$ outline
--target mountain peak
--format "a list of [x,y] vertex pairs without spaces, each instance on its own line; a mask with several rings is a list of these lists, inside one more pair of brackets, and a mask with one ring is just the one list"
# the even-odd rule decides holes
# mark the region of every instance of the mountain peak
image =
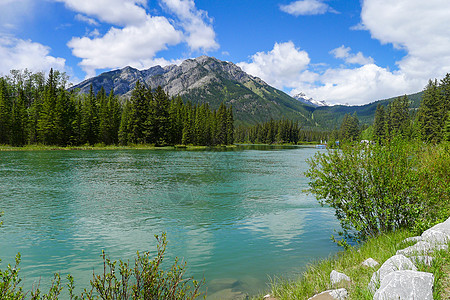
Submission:
[[300,93],[293,96],[293,98],[298,100],[299,101],[306,104],[311,105],[315,107],[324,106],[330,106],[324,101],[316,100],[312,98],[308,98],[305,93],[301,92]]
[[309,122],[309,113],[305,106],[283,92],[270,86],[260,79],[246,73],[238,66],[231,62],[222,61],[216,58],[203,55],[197,58],[184,60],[180,65],[156,66],[140,71],[131,67],[126,67],[122,69],[108,72],[82,82],[71,89],[78,89],[80,93],[88,93],[91,83],[96,93],[101,87],[108,91],[113,89],[115,94],[125,97],[130,97],[133,88],[138,80],[144,83],[153,90],[160,85],[169,96],[180,96],[186,101],[190,101],[194,104],[208,103],[212,109],[217,109],[223,102],[234,107],[237,123],[246,124],[265,121],[273,119],[287,118],[301,120],[303,124]]

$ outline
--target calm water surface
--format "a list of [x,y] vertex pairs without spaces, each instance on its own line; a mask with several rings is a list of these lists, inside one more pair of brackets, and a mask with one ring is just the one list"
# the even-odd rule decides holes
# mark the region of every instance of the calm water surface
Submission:
[[176,255],[188,261],[188,273],[197,278],[206,277],[209,298],[231,298],[243,293],[253,293],[266,290],[269,276],[293,277],[297,275],[313,259],[325,257],[339,249],[328,239],[339,226],[331,209],[320,207],[314,197],[303,192],[308,182],[303,173],[307,167],[305,160],[319,150],[303,147],[284,148],[268,147],[239,147],[230,151],[180,151],[156,150],[0,152],[0,210],[5,212],[4,225],[0,230],[0,256],[2,269],[8,263],[12,263],[16,252],[22,253],[21,271],[27,288],[40,279],[42,287],[47,287],[54,272],[74,274],[77,287],[87,287],[92,274],[92,269],[101,270],[101,249],[105,250],[112,259],[133,259],[137,250],[154,252],[156,248],[155,234],[167,232],[168,242],[167,259],[171,261]]

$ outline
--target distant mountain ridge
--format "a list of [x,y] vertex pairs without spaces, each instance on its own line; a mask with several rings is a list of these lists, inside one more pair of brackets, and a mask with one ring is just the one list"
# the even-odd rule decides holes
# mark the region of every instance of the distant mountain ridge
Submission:
[[273,119],[287,118],[297,120],[303,124],[310,126],[315,126],[310,117],[312,108],[294,99],[285,93],[272,87],[259,78],[249,75],[236,65],[230,62],[221,61],[215,58],[203,56],[197,58],[185,60],[179,65],[172,65],[164,67],[157,66],[141,71],[130,67],[103,73],[98,76],[88,79],[76,85],[70,89],[79,89],[80,93],[88,93],[92,83],[94,92],[99,91],[102,86],[108,92],[112,89],[116,94],[129,97],[133,88],[138,80],[153,89],[160,86],[171,96],[180,96],[186,101],[188,100],[195,104],[208,102],[213,109],[217,109],[222,102],[233,106],[238,124],[252,124]]
[[[347,106],[341,105],[329,106],[323,101],[318,101],[307,97],[304,92],[292,97],[281,91],[272,87],[259,78],[246,73],[238,66],[231,62],[222,61],[212,57],[202,56],[194,59],[187,59],[179,65],[172,65],[164,67],[157,66],[141,71],[131,67],[127,67],[117,70],[106,72],[75,85],[70,89],[77,89],[81,93],[88,93],[91,85],[95,93],[103,87],[108,92],[112,89],[118,95],[129,97],[133,88],[138,80],[153,89],[160,86],[171,96],[179,96],[185,101],[190,101],[194,104],[208,103],[212,109],[217,109],[223,101],[228,106],[232,105],[235,115],[236,125],[249,125],[274,119],[280,119],[284,118],[297,121],[305,127],[323,129],[329,129],[338,128],[345,114],[357,113],[361,123],[372,124],[377,103],[385,105],[393,99],[380,100],[361,106]],[[422,93],[408,95],[413,109],[419,106]]]

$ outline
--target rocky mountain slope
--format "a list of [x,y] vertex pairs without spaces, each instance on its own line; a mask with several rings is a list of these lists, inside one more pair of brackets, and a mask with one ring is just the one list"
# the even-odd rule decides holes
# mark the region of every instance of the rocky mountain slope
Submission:
[[[185,101],[190,101],[194,104],[201,103],[207,103],[216,110],[223,101],[227,106],[232,105],[234,110],[236,125],[249,125],[274,119],[286,118],[299,121],[304,127],[310,127],[322,129],[331,129],[339,127],[345,114],[357,113],[361,123],[372,124],[377,104],[387,105],[392,99],[381,100],[360,106],[345,106],[341,105],[329,106],[322,101],[318,101],[301,94],[292,97],[283,92],[272,87],[259,78],[247,74],[237,65],[206,56],[202,56],[195,59],[184,60],[180,65],[172,65],[164,67],[157,66],[141,71],[130,67],[103,73],[98,76],[88,79],[70,89],[77,89],[81,93],[88,93],[91,83],[95,93],[102,87],[108,92],[112,89],[117,94],[128,98],[138,79],[153,89],[160,86],[171,96],[180,96]],[[421,100],[422,93],[409,95],[412,109],[417,108]]]
[[133,88],[138,80],[144,83],[153,89],[160,85],[171,96],[180,96],[186,101],[188,100],[195,104],[208,102],[213,109],[217,109],[222,102],[233,106],[236,120],[238,124],[249,124],[274,119],[287,118],[297,120],[307,126],[314,126],[311,116],[314,106],[306,105],[298,101],[281,91],[270,86],[260,79],[243,72],[241,68],[230,62],[226,62],[210,57],[202,56],[195,59],[186,60],[179,65],[172,65],[164,67],[157,66],[142,71],[129,67],[104,73],[96,77],[88,79],[73,87],[72,89],[78,89],[82,93],[88,93],[91,83],[95,93],[102,87],[108,92],[113,89],[115,93],[126,97],[130,95]]

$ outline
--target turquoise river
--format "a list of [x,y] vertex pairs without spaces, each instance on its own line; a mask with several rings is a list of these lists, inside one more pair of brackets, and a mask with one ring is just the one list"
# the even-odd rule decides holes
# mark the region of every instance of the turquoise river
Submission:
[[333,210],[319,205],[314,196],[303,192],[309,185],[304,173],[307,168],[306,159],[312,157],[318,150],[311,147],[273,147],[239,146],[233,149],[209,151],[153,150],[51,151],[20,151],[0,152],[0,211],[4,211],[3,225],[0,229],[0,268],[4,269],[8,263],[13,263],[15,254],[19,251],[22,256],[21,273],[25,290],[38,283],[44,290],[48,288],[53,273],[72,274],[79,289],[88,287],[93,269],[101,271],[101,250],[105,250],[111,259],[133,260],[137,250],[156,252],[155,234],[167,232],[168,246],[166,259],[171,263],[176,255],[188,262],[188,274],[198,279],[205,277],[209,299],[237,298],[243,295],[267,291],[271,277],[293,278],[302,272],[308,262],[329,256],[339,250],[329,238],[339,228]]

